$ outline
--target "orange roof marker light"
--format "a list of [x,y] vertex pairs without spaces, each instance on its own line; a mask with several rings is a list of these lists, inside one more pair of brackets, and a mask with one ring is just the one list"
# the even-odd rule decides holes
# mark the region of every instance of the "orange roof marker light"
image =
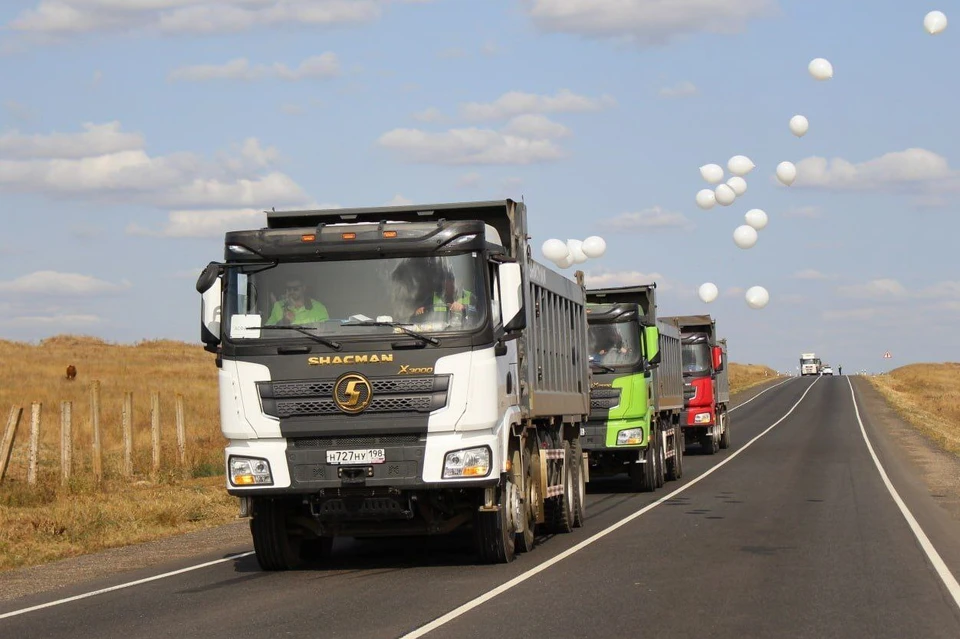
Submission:
[[356,233],[354,232],[346,232],[341,234],[341,239],[346,240],[352,240],[356,239]]
[[397,237],[397,231],[393,230],[391,231],[384,231],[383,233],[383,237],[386,238],[393,238]]
[[305,234],[301,236],[301,238],[303,242],[312,242],[316,240],[316,235],[314,234]]

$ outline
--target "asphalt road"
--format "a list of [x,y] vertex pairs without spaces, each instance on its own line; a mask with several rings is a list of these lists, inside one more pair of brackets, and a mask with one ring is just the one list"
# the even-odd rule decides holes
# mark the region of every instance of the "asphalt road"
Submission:
[[[684,460],[684,477],[651,494],[630,494],[621,481],[591,481],[585,527],[544,540],[534,551],[505,566],[476,565],[466,537],[338,542],[332,564],[288,573],[263,573],[250,555],[91,596],[83,594],[250,551],[251,545],[223,548],[208,556],[71,587],[53,594],[40,594],[0,603],[0,637],[258,637],[605,637],[666,636],[681,637],[952,638],[960,637],[960,605],[941,572],[960,577],[960,521],[947,516],[918,485],[892,434],[879,432],[866,389],[855,383],[864,428],[889,479],[927,537],[926,550],[887,488],[861,432],[847,378],[793,379],[757,396],[732,414],[733,447],[713,456],[688,455]],[[3,615],[73,596],[82,598],[10,616]],[[932,548],[943,563],[939,570],[926,551]]]

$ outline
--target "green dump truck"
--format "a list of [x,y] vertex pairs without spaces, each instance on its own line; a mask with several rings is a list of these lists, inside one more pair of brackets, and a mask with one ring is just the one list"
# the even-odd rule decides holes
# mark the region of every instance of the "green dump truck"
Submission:
[[587,290],[588,348],[592,373],[589,417],[581,437],[591,476],[611,476],[627,472],[634,490],[649,492],[682,475],[683,436],[679,419],[684,406],[680,327],[674,322],[658,317],[654,284]]

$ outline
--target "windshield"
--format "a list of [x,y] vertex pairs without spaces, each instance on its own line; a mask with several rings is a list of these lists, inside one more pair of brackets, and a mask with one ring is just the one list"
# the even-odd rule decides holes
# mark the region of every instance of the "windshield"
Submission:
[[707,343],[695,343],[693,344],[684,344],[682,348],[682,360],[683,372],[690,374],[704,373],[710,371],[711,365],[710,349]]
[[802,359],[801,362],[802,365],[810,365],[815,364],[819,361],[815,359],[811,359],[807,358],[808,359]]
[[593,324],[589,325],[589,336],[590,362],[610,366],[617,366],[634,365],[640,362],[641,352],[639,337],[639,325],[635,322],[621,322],[619,323]]
[[[349,335],[402,334],[400,327],[377,325],[373,323],[398,322],[420,333],[466,332],[475,330],[484,324],[487,299],[478,253],[450,256],[282,263],[272,268],[255,266],[228,269],[225,306],[226,334],[233,339],[280,339],[301,338],[305,328],[311,334],[336,338]],[[296,329],[282,330],[284,326],[300,327]]]

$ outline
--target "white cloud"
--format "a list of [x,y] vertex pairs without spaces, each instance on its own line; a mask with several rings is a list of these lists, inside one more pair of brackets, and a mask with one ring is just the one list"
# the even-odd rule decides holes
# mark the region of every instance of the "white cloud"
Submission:
[[478,186],[482,178],[480,174],[475,172],[471,172],[462,175],[458,180],[456,186],[459,188],[470,188]]
[[679,97],[687,97],[695,95],[699,92],[697,88],[691,81],[685,81],[673,86],[661,88],[658,93],[662,97],[670,98]]
[[945,157],[921,148],[910,148],[903,151],[891,152],[876,158],[856,164],[842,158],[828,159],[814,156],[806,158],[797,163],[797,178],[792,188],[815,188],[837,191],[909,191],[920,192],[960,190],[960,172],[950,168]]
[[188,81],[233,80],[254,81],[273,78],[291,81],[334,77],[340,74],[340,65],[337,55],[331,52],[325,53],[307,58],[293,69],[282,63],[252,65],[246,58],[238,58],[221,65],[197,65],[181,67],[171,72],[168,77],[174,81]]
[[9,293],[66,296],[70,295],[81,296],[89,296],[119,293],[131,288],[132,284],[125,279],[119,284],[109,282],[86,275],[51,271],[38,271],[9,281],[0,281],[0,293]]
[[438,109],[434,107],[430,107],[421,111],[414,113],[412,117],[417,120],[423,122],[436,122],[444,119],[442,112]]
[[94,0],[41,0],[35,8],[24,10],[6,26],[9,30],[36,34],[70,35],[106,31],[126,31],[139,28],[172,33],[216,33],[248,31],[258,27],[293,25],[317,26],[369,22],[380,18],[383,7],[389,0]]
[[395,194],[391,200],[385,204],[388,206],[403,206],[413,204],[413,201],[405,197],[400,194]]
[[778,6],[775,0],[524,0],[528,13],[534,24],[544,31],[574,34],[594,38],[614,38],[626,40],[642,46],[663,45],[682,36],[700,32],[734,34],[743,32],[749,19],[772,15]]
[[623,232],[639,232],[674,229],[691,230],[696,226],[681,213],[668,211],[659,206],[655,206],[636,212],[627,212],[600,222],[602,227]]
[[792,277],[796,279],[811,280],[823,280],[832,279],[836,276],[825,274],[815,269],[806,269],[796,272]]
[[822,210],[820,207],[807,205],[808,206],[802,206],[787,210],[782,213],[783,217],[790,218],[800,218],[811,219],[820,218],[822,215]]
[[383,134],[377,141],[380,145],[395,152],[405,161],[417,163],[449,165],[494,165],[524,165],[561,159],[567,154],[550,139],[535,139],[508,134],[490,129],[466,128],[453,129],[440,133],[427,132],[417,129],[394,129]]
[[473,120],[498,120],[526,114],[572,112],[592,112],[617,105],[615,99],[606,95],[596,99],[576,94],[567,89],[562,89],[553,96],[533,94],[515,91],[506,93],[490,103],[471,102],[461,105],[460,110],[464,117]]
[[[127,235],[166,238],[221,238],[229,230],[261,228],[266,225],[266,215],[263,209],[252,208],[242,209],[213,209],[177,210],[169,212],[166,224],[158,229],[152,229],[134,223],[128,224],[125,230]],[[340,208],[340,205],[333,203],[314,203],[303,206],[307,209],[327,209]]]
[[150,156],[143,148],[141,135],[121,132],[118,122],[103,125],[85,125],[86,133],[27,136],[8,134],[0,144],[0,192],[30,192],[53,196],[81,196],[102,201],[144,204],[166,208],[247,207],[293,204],[307,201],[304,192],[289,176],[269,168],[279,155],[275,149],[262,147],[257,139],[250,138],[214,162],[190,153],[176,153],[164,156]]
[[569,128],[551,120],[544,115],[536,114],[525,114],[511,119],[502,130],[506,133],[528,138],[541,139],[548,139],[568,137],[572,134]]
[[887,278],[871,280],[862,284],[843,286],[837,288],[837,293],[850,298],[867,299],[877,299],[881,300],[890,299],[899,299],[909,296],[909,292],[898,280]]
[[657,283],[658,290],[668,290],[672,288],[670,284],[665,282],[664,276],[658,272],[648,273],[637,271],[607,271],[602,269],[596,272],[591,270],[584,273],[585,284],[588,288],[613,287]]
[[122,132],[119,121],[112,121],[103,124],[83,123],[84,133],[55,133],[44,135],[26,135],[13,131],[0,135],[0,158],[25,159],[43,158],[74,159],[142,149],[145,142],[142,134]]

